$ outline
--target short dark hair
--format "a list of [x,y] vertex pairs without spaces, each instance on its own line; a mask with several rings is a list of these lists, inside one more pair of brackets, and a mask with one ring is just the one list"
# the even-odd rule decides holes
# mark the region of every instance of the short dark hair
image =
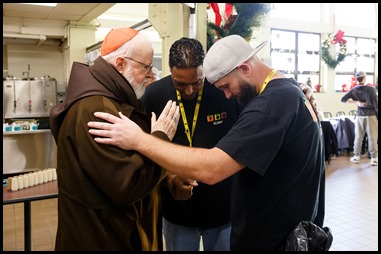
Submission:
[[180,68],[188,68],[197,67],[202,65],[205,57],[205,53],[202,44],[198,40],[190,38],[183,37],[173,43],[170,49],[169,56],[169,67],[171,68],[175,67]]
[[363,83],[364,81],[365,76],[361,77],[357,77],[357,80],[359,83]]

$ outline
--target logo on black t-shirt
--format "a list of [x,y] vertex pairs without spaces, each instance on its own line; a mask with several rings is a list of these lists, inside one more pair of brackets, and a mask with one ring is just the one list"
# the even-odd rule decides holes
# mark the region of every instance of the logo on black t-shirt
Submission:
[[223,113],[218,113],[207,115],[207,122],[213,122],[214,126],[215,125],[219,124],[223,122],[222,120],[226,118],[227,118],[227,112],[221,112]]

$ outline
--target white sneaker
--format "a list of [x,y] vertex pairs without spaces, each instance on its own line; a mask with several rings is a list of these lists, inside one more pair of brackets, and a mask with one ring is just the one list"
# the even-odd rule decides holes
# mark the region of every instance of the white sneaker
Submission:
[[378,158],[371,158],[370,164],[373,166],[377,166],[378,164]]
[[356,164],[360,163],[360,156],[356,156],[356,155],[352,157],[351,156],[350,160],[352,163],[356,163]]

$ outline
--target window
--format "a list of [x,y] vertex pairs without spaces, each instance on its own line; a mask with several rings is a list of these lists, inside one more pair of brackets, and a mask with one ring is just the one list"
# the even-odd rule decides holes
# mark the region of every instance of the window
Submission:
[[376,28],[376,10],[379,6],[375,7],[376,3],[336,3],[336,9],[335,13],[337,25],[350,26],[354,27],[367,28]]
[[[347,40],[347,49],[348,49],[346,58],[336,67],[335,88],[337,92],[343,91],[343,87],[350,88],[353,75],[358,71],[364,71],[367,73],[367,77],[366,82],[373,85],[376,83],[374,74],[375,66],[375,60],[376,42],[374,39],[351,37],[344,37],[345,40]],[[338,51],[338,48],[335,49]]]
[[271,9],[270,13],[271,17],[282,18],[286,19],[299,20],[315,22],[320,22],[320,9],[321,3],[273,3],[272,11]]
[[315,85],[320,83],[319,72],[320,74],[320,57],[319,53],[320,45],[320,34],[310,33],[306,33],[291,31],[272,29],[271,32],[271,54],[272,66],[283,73],[288,77],[293,77],[300,83],[308,84],[310,83],[313,90],[315,90]]

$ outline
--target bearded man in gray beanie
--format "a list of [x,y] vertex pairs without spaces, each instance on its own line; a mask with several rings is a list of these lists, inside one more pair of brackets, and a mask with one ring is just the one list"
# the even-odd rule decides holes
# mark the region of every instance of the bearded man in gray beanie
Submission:
[[[286,250],[288,236],[301,221],[309,221],[322,228],[324,222],[325,200],[325,167],[322,136],[319,122],[309,101],[303,93],[294,79],[286,78],[283,74],[264,63],[256,54],[267,44],[265,42],[254,48],[241,37],[237,35],[231,35],[218,40],[206,54],[203,67],[207,80],[223,91],[227,98],[236,97],[244,108],[237,121],[230,131],[212,148],[208,149],[182,146],[161,140],[145,133],[135,124],[123,115],[119,118],[106,113],[98,112],[94,115],[111,123],[89,122],[90,134],[95,135],[95,141],[104,144],[118,145],[120,148],[137,150],[172,173],[212,185],[234,175],[231,198],[231,251]],[[325,251],[331,246],[323,246]]]

